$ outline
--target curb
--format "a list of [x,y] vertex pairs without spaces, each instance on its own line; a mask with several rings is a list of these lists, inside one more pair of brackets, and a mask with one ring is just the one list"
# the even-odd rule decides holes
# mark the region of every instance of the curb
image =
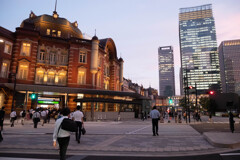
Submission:
[[[213,134],[215,133],[205,132],[204,134],[203,132],[203,137],[212,145],[216,147],[225,148],[229,148],[233,149],[240,148],[240,141],[235,143],[231,142],[226,142],[228,141],[222,142],[218,142],[213,139],[215,138],[210,137],[212,136],[208,134]],[[222,135],[222,139],[226,138],[226,137],[225,133],[221,133]]]

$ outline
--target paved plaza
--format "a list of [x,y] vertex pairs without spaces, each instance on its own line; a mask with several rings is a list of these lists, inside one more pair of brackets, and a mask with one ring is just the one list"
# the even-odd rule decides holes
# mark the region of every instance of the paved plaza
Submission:
[[[67,154],[70,155],[105,155],[112,156],[116,155],[127,156],[150,156],[161,157],[195,155],[201,155],[213,153],[221,153],[235,151],[229,147],[218,147],[208,141],[206,135],[200,133],[189,125],[184,123],[179,124],[172,120],[171,123],[164,122],[159,124],[159,136],[152,136],[152,128],[150,119],[143,121],[136,119],[126,121],[121,121],[117,122],[113,121],[85,122],[85,127],[87,131],[87,134],[82,136],[80,145],[75,140],[75,136],[72,132],[70,143]],[[56,155],[58,154],[58,150],[52,146],[52,136],[54,124],[53,119],[50,123],[43,126],[39,125],[37,129],[34,129],[32,121],[26,121],[24,125],[21,125],[20,122],[16,123],[14,127],[10,127],[9,120],[6,120],[5,123],[3,135],[4,139],[0,146],[0,153],[30,153]],[[224,137],[228,134],[240,137],[240,133],[228,133],[224,132]],[[205,123],[207,122],[192,122],[192,124]],[[224,121],[218,123],[228,123]],[[222,135],[220,132],[220,139]]]

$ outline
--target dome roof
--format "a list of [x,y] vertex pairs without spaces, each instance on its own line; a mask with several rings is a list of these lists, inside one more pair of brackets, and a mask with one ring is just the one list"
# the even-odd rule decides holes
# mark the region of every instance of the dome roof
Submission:
[[[56,32],[56,36],[60,37],[65,38],[75,37],[79,38],[83,38],[82,32],[79,30],[78,25],[76,21],[73,23],[69,22],[67,19],[58,17],[58,15],[56,11],[55,13],[54,11],[53,16],[44,14],[44,15],[37,16],[32,12],[31,11],[29,18],[24,20],[21,24],[20,28],[26,28],[30,24],[34,25],[34,29],[40,31],[40,34],[43,35],[50,35],[55,36],[53,33],[55,34]],[[60,33],[60,36],[58,36],[58,33]],[[56,14],[56,18],[55,16]]]

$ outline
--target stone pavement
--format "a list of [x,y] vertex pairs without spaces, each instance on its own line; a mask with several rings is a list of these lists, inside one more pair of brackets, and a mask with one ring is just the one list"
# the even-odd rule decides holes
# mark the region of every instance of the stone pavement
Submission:
[[[159,123],[159,136],[152,136],[151,127],[151,120],[142,121],[137,119],[126,121],[115,122],[111,121],[101,122],[85,122],[85,127],[87,131],[87,134],[82,136],[80,145],[76,142],[74,134],[72,134],[67,154],[72,155],[122,155],[131,156],[135,155],[142,156],[170,156],[195,155],[215,153],[220,153],[234,150],[229,148],[222,148],[207,141],[215,140],[215,143],[221,143],[222,139],[231,139],[234,137],[240,137],[238,132],[226,137],[226,133],[217,133],[218,136],[214,137],[216,133],[210,134],[201,134],[195,130],[189,125],[184,123],[178,124],[172,122],[170,123]],[[39,125],[37,129],[34,129],[32,121],[26,121],[24,126],[18,122],[14,127],[10,127],[9,120],[5,120],[5,124],[3,134],[4,139],[2,143],[0,143],[0,152],[15,153],[35,153],[58,154],[58,150],[52,147],[52,136],[54,124],[53,120],[50,124],[46,124],[43,126]]]

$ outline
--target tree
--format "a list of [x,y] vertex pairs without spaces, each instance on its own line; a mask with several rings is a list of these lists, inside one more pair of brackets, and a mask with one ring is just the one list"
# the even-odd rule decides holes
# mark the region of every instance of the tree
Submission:
[[205,110],[211,113],[211,114],[215,114],[216,108],[217,108],[217,104],[216,104],[215,100],[211,99],[207,97],[201,97],[199,101],[200,104],[203,108]]
[[199,104],[201,105],[204,110],[209,111],[210,105],[210,99],[207,97],[201,97],[199,100]]
[[[183,107],[186,111],[187,107],[185,103],[185,97],[183,97],[183,98],[179,100],[179,106]],[[195,109],[193,108],[195,107],[192,102],[189,102],[189,105],[191,109]],[[186,101],[187,103],[187,100]]]

